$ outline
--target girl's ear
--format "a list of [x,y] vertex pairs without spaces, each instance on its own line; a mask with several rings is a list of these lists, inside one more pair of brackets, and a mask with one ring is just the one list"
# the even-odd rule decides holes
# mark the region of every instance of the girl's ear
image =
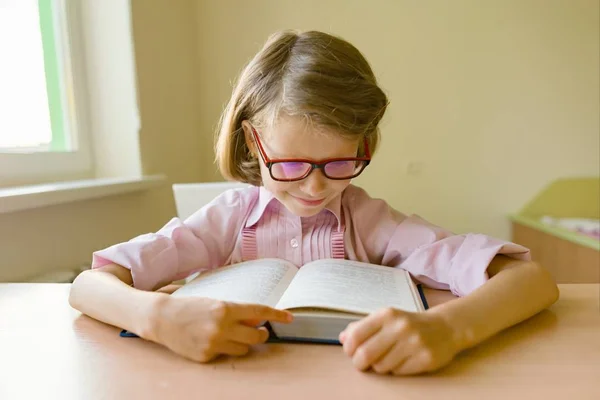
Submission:
[[244,131],[244,134],[246,145],[249,151],[251,157],[257,157],[257,152],[256,143],[254,137],[252,133],[252,127],[249,121],[248,120],[244,120],[243,122],[242,120],[242,127]]

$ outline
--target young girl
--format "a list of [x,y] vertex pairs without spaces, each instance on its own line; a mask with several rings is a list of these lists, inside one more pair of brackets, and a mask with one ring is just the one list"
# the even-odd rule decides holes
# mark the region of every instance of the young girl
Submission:
[[206,362],[221,354],[244,355],[251,346],[265,341],[269,333],[257,321],[290,322],[290,313],[259,305],[237,304],[207,299],[173,298],[157,289],[191,274],[250,259],[274,257],[287,259],[299,266],[319,258],[344,258],[406,269],[417,280],[430,287],[450,290],[460,298],[418,314],[391,309],[380,310],[349,326],[339,335],[345,352],[357,369],[380,373],[411,374],[435,370],[449,363],[458,352],[477,344],[496,333],[531,316],[555,302],[559,292],[547,271],[530,261],[528,249],[480,234],[455,235],[416,216],[405,216],[349,182],[367,168],[379,142],[378,125],[389,102],[377,83],[369,64],[355,47],[339,38],[320,32],[295,33],[287,31],[274,34],[242,72],[223,116],[216,148],[219,167],[225,177],[255,186],[226,192],[184,221],[174,218],[159,230],[94,253],[92,269],[79,275],[71,287],[70,304],[95,319],[129,330],[150,341],[154,341],[189,359]]

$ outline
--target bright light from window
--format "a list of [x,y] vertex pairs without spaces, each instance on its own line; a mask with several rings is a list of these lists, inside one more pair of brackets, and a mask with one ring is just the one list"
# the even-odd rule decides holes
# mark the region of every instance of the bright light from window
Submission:
[[0,64],[0,150],[6,150],[22,148],[37,148],[49,145],[52,139],[52,135],[45,74],[43,51],[40,28],[38,4],[38,0],[0,0],[0,50],[2,57]]

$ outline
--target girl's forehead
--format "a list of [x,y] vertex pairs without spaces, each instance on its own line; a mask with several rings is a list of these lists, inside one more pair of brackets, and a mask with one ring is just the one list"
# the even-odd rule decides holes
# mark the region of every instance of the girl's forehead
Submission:
[[263,129],[263,134],[266,140],[281,141],[308,140],[315,140],[342,143],[346,142],[351,144],[358,141],[358,138],[349,137],[332,128],[315,124],[306,118],[293,116],[284,115],[279,117],[271,124]]
[[302,117],[286,117],[280,118],[277,122],[262,130],[261,135],[261,139],[268,148],[267,152],[271,152],[270,157],[275,158],[311,158],[316,159],[342,157],[355,157],[359,141],[359,138],[349,138],[332,129],[323,128],[306,122]]

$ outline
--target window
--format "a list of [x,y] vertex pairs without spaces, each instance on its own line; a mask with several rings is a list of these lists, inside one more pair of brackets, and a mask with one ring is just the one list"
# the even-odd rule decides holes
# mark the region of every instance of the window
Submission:
[[41,0],[3,0],[0,15],[0,47],[6,60],[0,66],[0,109],[4,110],[0,119],[0,151],[13,152],[69,151],[74,149],[70,126],[69,114],[74,115],[71,104],[66,100],[73,97],[67,88],[72,86],[68,53],[68,44],[64,42],[65,35],[61,25],[63,19],[59,18],[62,14],[59,9],[52,10],[62,4]]
[[[0,0],[0,188],[40,183],[105,178],[141,177],[141,160],[139,152],[139,135],[140,123],[137,99],[135,58],[129,1],[33,0]],[[128,157],[116,156],[117,152]]]
[[79,76],[83,67],[82,57],[72,57],[77,35],[80,26],[75,2],[64,0],[0,0],[0,48],[3,58],[0,68],[0,147],[0,186],[74,178],[90,178],[93,174],[91,151],[85,125],[85,102],[83,81]]
[[156,185],[164,180],[164,175],[143,176],[139,141],[140,119],[137,100],[136,73],[130,2],[126,0],[98,1],[66,0],[0,0],[0,214],[72,201],[83,200],[139,190]]

